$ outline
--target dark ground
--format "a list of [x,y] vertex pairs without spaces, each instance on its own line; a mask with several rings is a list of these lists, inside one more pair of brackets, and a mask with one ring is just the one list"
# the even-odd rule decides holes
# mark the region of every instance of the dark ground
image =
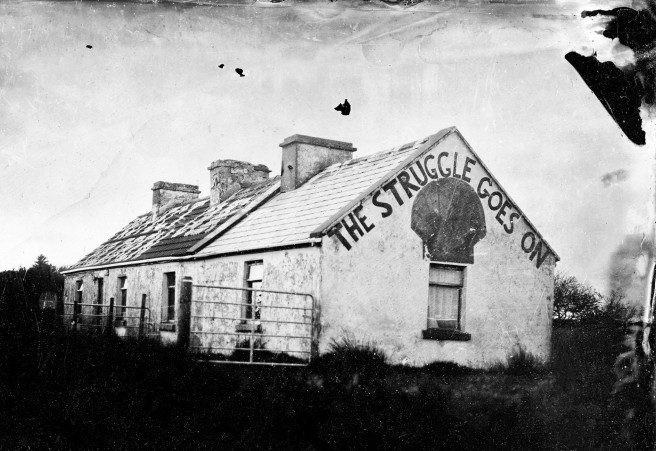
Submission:
[[153,343],[119,340],[111,337],[65,336],[48,326],[47,318],[36,333],[0,332],[0,449],[297,449],[301,450],[348,449],[602,449],[615,450],[628,448],[621,431],[629,396],[611,394],[616,379],[611,366],[622,349],[622,331],[615,325],[560,326],[554,329],[553,362],[549,368],[534,365],[529,356],[520,356],[508,366],[484,372],[438,363],[422,368],[390,367],[372,348],[360,350],[344,345],[306,367],[248,367],[195,362],[178,350]]

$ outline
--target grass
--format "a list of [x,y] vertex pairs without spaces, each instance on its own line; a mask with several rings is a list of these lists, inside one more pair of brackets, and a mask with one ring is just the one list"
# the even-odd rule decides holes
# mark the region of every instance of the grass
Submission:
[[548,363],[543,361],[539,358],[525,349],[522,345],[518,345],[514,351],[508,355],[505,362],[499,362],[491,367],[488,371],[492,373],[502,373],[511,375],[530,376],[537,376],[546,374],[550,368]]
[[308,367],[249,367],[200,363],[175,348],[144,341],[122,340],[111,337],[63,336],[53,328],[41,327],[38,333],[0,337],[0,449],[219,449],[296,449],[300,450],[397,449],[622,449],[628,447],[622,431],[628,399],[611,395],[615,379],[611,366],[621,350],[622,331],[610,326],[584,326],[555,328],[553,360],[547,369],[526,352],[517,352],[504,367],[490,371],[474,370],[447,363],[435,363],[422,368],[388,365],[385,354],[372,343],[359,343],[351,339],[334,341],[331,352],[317,359]]

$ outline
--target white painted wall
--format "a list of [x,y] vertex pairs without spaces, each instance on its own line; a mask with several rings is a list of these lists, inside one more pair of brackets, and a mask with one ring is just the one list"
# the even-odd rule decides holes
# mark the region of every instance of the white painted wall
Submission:
[[[549,358],[552,317],[554,255],[548,256],[539,269],[522,249],[521,240],[526,232],[535,232],[523,217],[514,224],[513,232],[509,235],[495,217],[498,211],[492,211],[484,200],[484,207],[487,235],[475,247],[474,264],[466,264],[464,293],[463,330],[471,334],[471,342],[423,340],[421,331],[426,328],[429,262],[424,256],[422,240],[410,229],[412,200],[400,189],[405,205],[399,207],[390,193],[381,194],[378,198],[393,205],[393,214],[382,219],[382,209],[373,205],[370,198],[364,201],[361,214],[373,228],[355,243],[349,237],[352,247],[349,251],[334,237],[324,238],[322,249],[321,326],[320,352],[328,351],[331,341],[348,335],[364,342],[370,342],[384,349],[395,363],[404,362],[415,365],[441,360],[474,366],[486,366],[505,359],[519,344],[543,359]],[[452,134],[431,152],[435,157],[446,150],[451,155],[443,162],[452,161],[453,152],[458,152],[459,173],[466,156],[478,160],[468,149],[458,135]],[[470,185],[476,189],[481,178],[488,175],[482,166],[478,163],[472,166]],[[507,221],[510,210],[501,219]]]
[[[69,303],[74,301],[76,280],[84,280],[84,303],[95,302],[97,290],[94,284],[94,277],[103,277],[105,288],[104,298],[107,305],[111,296],[119,300],[118,277],[127,276],[128,306],[140,306],[142,294],[146,293],[152,320],[155,324],[155,332],[160,333],[159,328],[165,301],[164,275],[168,272],[176,272],[176,303],[179,307],[183,277],[191,277],[195,284],[219,285],[237,287],[244,287],[244,273],[247,262],[261,260],[264,264],[263,289],[286,291],[308,292],[315,295],[319,292],[320,275],[319,268],[319,249],[315,247],[300,248],[183,262],[163,263],[108,269],[71,274],[66,277],[65,292]],[[290,311],[266,309],[266,305],[292,306],[306,305],[306,297],[275,294],[264,294],[262,319],[283,319]],[[202,300],[220,300],[238,303],[243,301],[243,291],[200,289],[195,290],[192,298]],[[203,334],[197,334],[191,341],[191,346],[234,347],[235,342],[243,337]],[[227,305],[221,308],[213,305],[194,304],[191,315],[240,317],[241,307]],[[204,319],[197,319],[196,331],[235,331],[235,321]],[[262,327],[265,334],[280,335],[305,335],[304,325],[279,325],[263,322]],[[283,341],[268,336],[264,341],[268,349],[290,350],[310,348],[306,339],[302,344],[300,339]],[[176,342],[177,332],[161,331],[161,337],[164,342]],[[137,328],[127,331],[131,336],[136,334]],[[128,313],[138,317],[138,310],[133,310]],[[91,313],[92,307],[85,307],[84,313]],[[294,309],[294,315],[303,315]],[[130,324],[139,324],[135,318]],[[67,311],[72,312],[72,307],[68,307]]]
[[[308,292],[317,295],[318,346],[321,353],[329,351],[331,342],[346,336],[384,348],[394,363],[419,365],[440,360],[475,366],[486,366],[504,359],[520,345],[543,359],[549,358],[552,316],[554,255],[547,256],[539,269],[522,246],[522,237],[528,232],[540,237],[522,216],[514,223],[512,233],[504,231],[511,213],[518,210],[511,207],[497,220],[498,210],[492,210],[486,200],[482,198],[487,234],[475,247],[474,263],[466,265],[462,322],[464,331],[471,334],[471,342],[424,340],[421,331],[426,328],[429,259],[425,258],[422,240],[410,229],[412,201],[396,184],[404,204],[399,206],[390,193],[381,193],[378,199],[393,205],[393,214],[383,219],[382,209],[374,205],[371,198],[364,200],[361,214],[373,228],[347,250],[336,238],[323,237],[322,247],[308,247],[173,263],[162,263],[73,274],[67,276],[65,292],[70,302],[74,299],[76,280],[84,280],[84,302],[93,302],[95,296],[93,277],[105,277],[105,303],[112,296],[119,298],[117,277],[125,275],[128,279],[128,304],[140,306],[142,292],[146,294],[154,323],[160,322],[164,292],[164,273],[176,271],[178,302],[183,277],[192,277],[194,283],[243,287],[246,261],[264,261],[264,288],[279,290]],[[457,169],[460,174],[466,156],[477,161],[470,165],[470,185],[477,190],[482,178],[489,175],[458,135],[454,132],[430,152],[434,157],[429,164],[435,165],[440,152],[450,152],[443,162],[452,162],[454,153],[458,153]],[[192,346],[234,347],[235,338],[200,335],[192,339]],[[195,299],[221,299],[240,303],[242,292],[205,292],[196,290]],[[271,339],[267,343],[268,348],[292,351],[299,347],[300,341]],[[264,330],[287,335],[303,334],[296,325],[271,327],[263,323]],[[195,308],[192,314],[235,316],[239,307],[235,305],[233,310],[220,312],[211,307],[201,311]],[[270,297],[267,302],[279,305],[298,305],[297,301],[283,295]],[[218,330],[210,319],[198,321],[198,330]],[[162,332],[162,340],[175,341],[176,333]],[[495,182],[482,185],[490,192],[500,190]],[[277,311],[272,318],[290,319],[283,311]]]

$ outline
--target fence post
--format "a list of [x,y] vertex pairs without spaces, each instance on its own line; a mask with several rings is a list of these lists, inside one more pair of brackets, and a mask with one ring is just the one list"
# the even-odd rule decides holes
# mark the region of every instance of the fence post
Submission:
[[144,292],[144,294],[142,294],[142,299],[140,312],[139,333],[139,338],[143,338],[144,332],[144,322],[145,318],[146,300],[147,296]]
[[310,305],[311,313],[311,333],[310,352],[308,362],[310,362],[314,357],[318,357],[319,353],[319,343],[320,327],[319,316],[320,312],[318,310],[314,296],[310,296],[311,306]]
[[191,303],[192,299],[192,277],[184,277],[182,284],[182,290],[178,312],[178,318],[177,325],[178,335],[177,342],[180,347],[185,348],[189,347],[190,341]]
[[113,334],[113,325],[114,303],[114,297],[110,297],[109,304],[109,308],[107,318],[106,333],[109,334]]
[[250,327],[250,331],[251,331],[249,343],[250,347],[249,359],[249,363],[253,363],[254,361],[254,348],[255,344],[254,331],[254,325],[252,320],[249,321]]
[[79,300],[75,299],[73,305],[73,332],[76,332],[77,328],[78,314],[78,301]]

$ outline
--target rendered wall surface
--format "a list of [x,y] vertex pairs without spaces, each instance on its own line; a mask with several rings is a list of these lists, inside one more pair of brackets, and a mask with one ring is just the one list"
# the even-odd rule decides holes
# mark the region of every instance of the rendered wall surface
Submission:
[[[486,366],[504,359],[520,346],[544,359],[549,358],[552,317],[554,256],[513,204],[505,204],[507,197],[489,177],[484,168],[456,134],[452,134],[420,159],[423,170],[436,171],[424,181],[419,166],[413,163],[414,173],[406,171],[412,185],[407,192],[399,180],[386,190],[382,187],[344,218],[339,227],[340,239],[334,229],[331,237],[325,237],[322,246],[322,278],[321,300],[322,308],[320,352],[328,350],[331,340],[347,336],[363,342],[370,342],[384,349],[394,362],[418,365],[440,360],[475,366]],[[470,341],[441,341],[422,338],[422,330],[427,328],[428,277],[430,261],[429,256],[449,247],[458,263],[466,267],[462,314],[462,330],[472,335]],[[424,189],[434,189],[450,170],[453,179],[454,158],[458,183],[467,182],[480,201],[480,205],[471,204],[466,208],[452,208],[453,220],[443,221],[434,212],[448,209],[449,196],[436,197],[432,204],[423,199],[424,207],[414,206]],[[423,211],[423,221],[434,224],[434,234],[426,233],[427,226],[416,227],[418,209]],[[485,229],[469,211],[481,208],[484,213]],[[468,253],[462,252],[463,242],[465,249],[469,243],[473,263],[467,263]],[[458,199],[469,202],[476,201],[468,194]]]
[[[147,305],[150,310],[154,333],[159,334],[164,342],[174,342],[177,338],[177,329],[165,326],[160,330],[166,303],[165,273],[176,273],[176,308],[179,308],[183,278],[191,277],[194,284],[219,285],[234,287],[244,287],[246,262],[262,261],[264,265],[263,289],[318,293],[320,280],[319,265],[319,248],[302,248],[184,262],[150,264],[83,272],[67,275],[65,285],[66,302],[75,300],[76,282],[82,279],[84,288],[83,303],[94,303],[97,296],[97,286],[94,278],[100,277],[104,279],[104,303],[108,305],[110,296],[115,298],[115,305],[120,298],[119,277],[126,277],[127,293],[127,305],[137,307],[141,305],[142,295],[146,295]],[[266,321],[295,319],[294,315],[303,315],[302,311],[266,308],[272,305],[294,307],[312,304],[306,297],[278,294],[262,294],[261,328],[264,334],[306,336],[310,330],[303,325],[270,323]],[[193,333],[207,331],[222,331],[235,332],[238,321],[203,318],[192,319],[192,329],[191,346],[199,346],[195,351],[202,351],[209,347],[234,348],[235,343],[246,338],[245,336]],[[192,303],[192,315],[238,318],[242,316],[242,307],[237,305],[222,305]],[[243,303],[245,292],[238,290],[221,290],[198,288],[193,293],[192,299]],[[263,337],[265,348],[286,350],[292,352],[300,348],[309,349],[308,339],[280,340],[273,337]],[[126,334],[136,335],[138,328],[127,328]],[[93,313],[94,306],[83,307],[83,313]],[[129,310],[128,315],[139,317],[139,310]],[[92,317],[80,317],[83,323],[90,324]],[[128,325],[138,325],[138,319],[128,320]],[[67,305],[67,312],[72,313],[72,307]],[[215,352],[230,352],[216,349]]]
[[[84,302],[95,302],[96,293],[94,277],[104,277],[104,302],[120,299],[119,277],[127,277],[128,305],[139,306],[145,293],[155,331],[165,341],[176,341],[177,331],[159,327],[164,309],[165,273],[176,272],[176,301],[179,305],[183,277],[191,277],[195,284],[245,286],[246,263],[261,260],[264,264],[263,289],[308,292],[316,296],[316,326],[311,345],[321,353],[329,351],[331,340],[350,337],[382,347],[395,363],[418,365],[435,361],[450,361],[473,366],[486,366],[503,360],[520,346],[546,360],[550,353],[555,256],[519,210],[491,178],[457,133],[451,133],[441,143],[399,172],[348,213],[323,241],[321,247],[309,247],[191,261],[153,264],[70,274],[66,279],[65,295],[68,302],[74,301],[76,280],[84,281]],[[462,330],[472,336],[470,341],[424,339],[422,333],[427,327],[428,279],[430,262],[458,264],[466,268],[461,317]],[[266,349],[290,352],[308,348],[307,338],[281,339],[265,335],[307,336],[307,327],[299,324],[298,311],[266,308],[272,306],[297,307],[307,305],[306,298],[266,293],[262,297],[261,328]],[[199,350],[227,353],[248,335],[207,334],[203,332],[236,331],[235,320],[244,314],[242,305],[204,306],[199,303],[192,306],[192,315],[234,318],[230,320],[193,318],[191,344]],[[243,304],[244,292],[196,288],[193,299]],[[83,312],[92,312],[93,307],[84,307]],[[134,335],[135,328],[125,331]]]

